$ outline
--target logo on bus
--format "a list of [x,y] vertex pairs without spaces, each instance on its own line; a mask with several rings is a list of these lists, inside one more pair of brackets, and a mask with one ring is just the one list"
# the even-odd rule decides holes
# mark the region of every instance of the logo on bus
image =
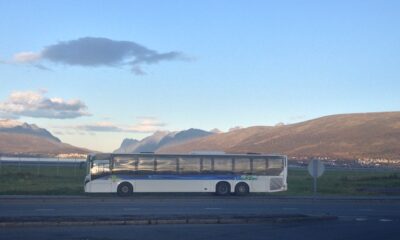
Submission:
[[111,175],[111,181],[115,183],[116,182],[119,180],[120,180],[120,178],[114,175]]
[[247,175],[244,175],[240,176],[240,179],[243,180],[257,180],[257,177],[255,176]]

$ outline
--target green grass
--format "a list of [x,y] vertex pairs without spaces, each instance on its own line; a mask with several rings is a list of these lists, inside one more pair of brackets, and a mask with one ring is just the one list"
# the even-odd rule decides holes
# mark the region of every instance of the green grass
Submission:
[[[334,170],[326,171],[321,177],[317,179],[317,191],[319,195],[394,195],[400,195],[400,172],[388,171],[378,171]],[[309,195],[313,194],[313,180],[306,170],[290,169],[288,175],[288,191],[279,193],[277,194],[288,195]]]
[[41,166],[40,169],[33,167],[21,166],[20,168],[16,166],[3,166],[0,172],[0,194],[4,195],[7,194],[17,194],[40,195],[44,194],[49,195],[66,195],[83,194],[83,184],[85,173],[85,169],[74,168],[72,167],[59,167],[57,171],[57,167],[45,167]]
[[[70,195],[83,194],[83,182],[85,174],[85,169],[69,167],[52,167],[45,167],[41,166],[39,170],[37,167],[17,166],[2,166],[0,170],[0,194],[5,195],[5,194],[52,195]],[[348,196],[363,195],[400,195],[400,172],[379,171],[381,172],[339,170],[341,171],[326,171],[318,180],[318,195],[344,195]],[[274,195],[312,195],[312,179],[306,170],[290,169],[288,176],[288,191],[284,192],[274,193]]]

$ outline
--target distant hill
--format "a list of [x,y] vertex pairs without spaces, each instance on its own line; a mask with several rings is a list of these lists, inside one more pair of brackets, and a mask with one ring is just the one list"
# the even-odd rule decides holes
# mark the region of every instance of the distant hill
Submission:
[[139,142],[138,140],[134,139],[129,139],[127,138],[126,140],[125,138],[121,144],[120,148],[119,148],[121,152],[128,152],[132,151],[138,146]]
[[161,131],[157,132],[150,136],[143,139],[143,140],[139,141],[135,139],[124,139],[122,143],[120,148],[114,151],[116,153],[129,153],[152,152],[156,152],[160,149],[167,146],[172,146],[178,144],[184,143],[191,140],[196,139],[214,134],[214,133],[198,129],[192,129],[194,128],[178,132],[173,132]]
[[4,119],[0,120],[0,133],[22,134],[32,135],[40,137],[47,138],[54,141],[61,142],[59,139],[54,136],[48,131],[46,129],[40,128],[37,125],[33,124],[23,123],[13,120]]
[[34,124],[23,123],[13,120],[0,120],[0,154],[5,154],[12,155],[19,154],[42,155],[52,155],[74,153],[85,154],[89,152],[89,150],[76,147],[63,143],[49,132],[46,129],[40,128]]
[[157,150],[163,147],[179,144],[195,139],[215,134],[214,133],[198,129],[190,128],[192,129],[185,130],[178,132],[170,134],[169,134],[163,138],[160,142]]
[[187,153],[193,151],[204,151],[211,150],[238,153],[253,152],[276,153],[280,153],[299,158],[322,157],[347,159],[368,158],[400,159],[400,112],[384,112],[382,113],[367,113],[334,115],[319,118],[294,124],[284,125],[278,125],[273,127],[267,126],[258,126],[240,129],[226,133],[217,134],[189,141],[184,143],[162,148],[159,152],[170,153]]
[[170,133],[166,131],[158,131],[154,133],[154,134],[139,141],[135,139],[124,139],[121,145],[118,149],[113,152],[115,153],[130,153],[147,152],[151,152],[155,151],[158,147],[161,140]]

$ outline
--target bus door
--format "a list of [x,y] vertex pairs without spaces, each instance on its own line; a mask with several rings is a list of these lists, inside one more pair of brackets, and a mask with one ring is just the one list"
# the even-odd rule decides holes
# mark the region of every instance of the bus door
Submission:
[[266,191],[267,189],[267,183],[268,179],[266,176],[266,171],[268,166],[268,162],[266,159],[262,158],[253,158],[252,161],[252,171],[251,188],[256,192],[262,191]]
[[[202,157],[200,163],[200,170],[202,175],[208,176],[212,176],[214,167],[213,166],[213,158],[209,157]],[[202,180],[201,192],[210,192],[215,191],[215,185],[214,181],[212,181],[204,180],[203,182]]]
[[91,172],[91,185],[90,183],[91,188],[90,191],[93,192],[110,192],[111,190],[112,184],[110,166],[110,160],[108,159],[94,159],[91,163],[90,174]]

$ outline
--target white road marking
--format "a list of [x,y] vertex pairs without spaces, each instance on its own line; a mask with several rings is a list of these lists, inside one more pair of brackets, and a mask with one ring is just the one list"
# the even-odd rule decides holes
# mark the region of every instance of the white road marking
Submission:
[[391,222],[393,220],[389,219],[381,219],[378,221],[383,222]]
[[357,221],[366,221],[367,219],[368,218],[359,217],[354,219]]
[[124,211],[135,211],[140,210],[140,208],[124,208]]
[[204,208],[207,210],[220,210],[222,208]]
[[35,211],[53,211],[56,209],[35,209]]

